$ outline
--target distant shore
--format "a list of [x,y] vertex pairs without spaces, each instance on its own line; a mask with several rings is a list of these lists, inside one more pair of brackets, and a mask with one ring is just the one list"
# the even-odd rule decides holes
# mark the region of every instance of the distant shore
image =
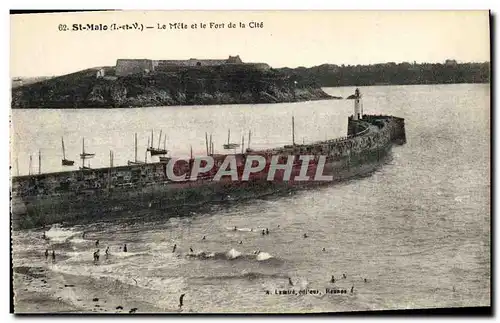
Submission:
[[409,85],[442,84],[481,83],[490,83],[491,67],[490,62],[474,63],[458,63],[453,60],[447,60],[444,64],[436,63],[411,63],[407,62],[399,63],[390,62],[386,63],[367,65],[345,65],[325,64],[308,68],[304,67],[292,68],[282,68],[278,70],[293,75],[297,77],[309,79],[313,78],[321,87],[362,86],[389,85]]

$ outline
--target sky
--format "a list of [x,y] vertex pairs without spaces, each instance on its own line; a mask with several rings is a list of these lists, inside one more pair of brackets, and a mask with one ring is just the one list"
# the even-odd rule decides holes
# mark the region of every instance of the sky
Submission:
[[[211,58],[222,59],[238,54],[244,62],[264,62],[276,68],[283,67],[313,66],[327,63],[340,65],[371,64],[389,62],[443,62],[447,59],[454,59],[460,62],[479,62],[490,61],[489,23],[489,11],[124,11],[120,12],[97,12],[11,15],[10,75],[27,77],[61,75],[92,67],[103,66],[113,66],[118,58],[185,59],[191,58],[206,59]],[[117,30],[72,31],[73,24],[103,24],[109,26],[114,23],[118,25],[136,23],[155,27],[141,31],[133,30]],[[169,29],[169,23],[184,23],[188,29]],[[210,23],[224,24],[223,28],[210,28]],[[234,23],[237,28],[228,28],[230,23]],[[59,31],[65,24],[67,31]],[[157,29],[165,24],[168,29]],[[250,28],[252,21],[254,26],[261,28]],[[206,23],[206,28],[201,28],[202,23]],[[246,28],[241,28],[240,23],[245,24]],[[191,28],[194,23],[198,28]]]

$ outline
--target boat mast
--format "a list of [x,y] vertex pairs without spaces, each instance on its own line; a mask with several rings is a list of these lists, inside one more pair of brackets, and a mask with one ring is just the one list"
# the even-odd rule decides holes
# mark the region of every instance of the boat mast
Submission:
[[228,142],[227,142],[229,146],[230,142],[230,129],[228,129]]
[[251,133],[251,130],[249,130],[249,136],[248,140],[247,149],[250,149]]
[[164,149],[166,152],[166,134],[164,137]]
[[108,194],[109,192],[109,191],[111,187],[111,175],[112,159],[112,152],[110,149],[110,166],[108,170]]
[[153,136],[153,130],[151,130],[151,146],[150,146],[152,149],[153,145],[154,140],[152,139],[154,139]]
[[62,147],[63,155],[63,159],[66,160],[65,154],[65,150],[64,141],[63,137],[61,137],[62,141]]
[[38,170],[39,168],[39,174],[41,174],[41,150],[39,150],[39,165]]
[[135,133],[135,162],[137,162],[137,133]]
[[208,136],[207,132],[205,132],[206,146],[207,157],[209,155],[209,151],[208,140]]
[[160,130],[160,132],[158,144],[158,151],[160,148],[162,134],[162,130]]
[[30,153],[29,164],[29,175],[31,175],[32,163],[32,156]]
[[244,136],[242,136],[241,152],[243,155],[244,151]]
[[193,154],[192,145],[190,145],[190,160],[194,159],[193,158]]
[[295,145],[295,139],[294,124],[294,116],[292,116],[292,143],[294,147]]
[[82,137],[82,153],[81,155],[82,169],[86,168],[85,167],[85,163],[84,165],[85,157],[84,142],[84,137]]
[[212,134],[210,134],[210,151],[209,155],[212,155],[213,153],[213,147]]

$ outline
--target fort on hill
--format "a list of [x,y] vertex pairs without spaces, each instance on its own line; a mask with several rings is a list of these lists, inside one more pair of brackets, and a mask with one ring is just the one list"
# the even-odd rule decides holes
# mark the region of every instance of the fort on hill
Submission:
[[126,76],[136,74],[146,74],[152,72],[164,71],[165,72],[178,70],[179,68],[194,67],[205,67],[209,66],[211,67],[218,66],[251,67],[260,70],[267,70],[271,67],[265,63],[244,63],[238,55],[236,56],[230,56],[226,59],[200,59],[192,58],[185,60],[162,60],[140,59],[118,59],[116,65],[115,72],[116,76]]
[[230,56],[226,59],[154,60],[150,59],[118,59],[115,66],[89,68],[81,71],[56,77],[33,84],[19,86],[12,89],[12,97],[11,108],[17,108],[118,108],[179,105],[207,105],[273,103],[331,99],[335,98],[325,93],[317,83],[312,80],[273,69],[267,63],[244,63],[239,56]]

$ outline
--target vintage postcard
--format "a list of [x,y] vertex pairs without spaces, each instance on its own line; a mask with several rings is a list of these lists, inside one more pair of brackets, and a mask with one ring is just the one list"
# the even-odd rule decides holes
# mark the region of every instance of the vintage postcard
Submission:
[[11,124],[10,131],[11,191],[12,302],[14,313],[178,313],[327,313],[458,308],[491,312],[490,113],[490,13],[486,11],[106,11],[25,14],[11,13]]

